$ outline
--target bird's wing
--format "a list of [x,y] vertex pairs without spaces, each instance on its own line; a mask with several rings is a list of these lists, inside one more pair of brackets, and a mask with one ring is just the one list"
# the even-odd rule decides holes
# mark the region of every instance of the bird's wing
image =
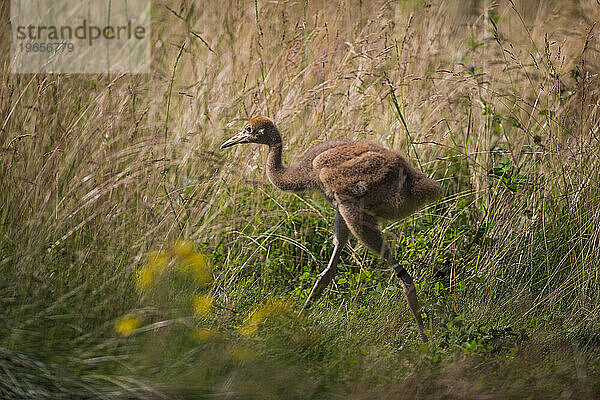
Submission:
[[388,182],[390,178],[398,177],[403,169],[401,156],[394,152],[373,144],[367,142],[363,143],[354,143],[335,147],[322,153],[313,160],[313,167],[326,192],[355,198],[363,196]]

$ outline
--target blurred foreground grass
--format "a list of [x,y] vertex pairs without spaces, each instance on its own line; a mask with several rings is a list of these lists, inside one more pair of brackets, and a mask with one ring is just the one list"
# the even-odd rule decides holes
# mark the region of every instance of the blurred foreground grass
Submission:
[[[600,7],[596,1],[342,2],[197,2],[185,1],[153,3],[153,72],[148,75],[10,75],[8,3],[1,3],[2,82],[0,89],[0,398],[357,398],[592,398],[599,395],[600,293],[598,261],[600,257],[599,34]],[[446,196],[417,215],[385,227],[387,237],[400,258],[416,276],[432,344],[421,346],[391,269],[354,241],[342,256],[339,278],[305,318],[294,317],[332,250],[333,211],[321,198],[282,193],[269,186],[263,167],[265,149],[249,145],[221,153],[215,149],[250,116],[269,113],[282,130],[289,162],[317,141],[335,138],[368,138],[408,154],[412,163],[442,182]]]

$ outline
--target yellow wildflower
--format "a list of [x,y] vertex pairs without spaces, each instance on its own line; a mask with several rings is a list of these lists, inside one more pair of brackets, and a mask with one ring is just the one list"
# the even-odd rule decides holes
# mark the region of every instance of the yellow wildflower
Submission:
[[158,251],[150,251],[148,258],[148,263],[137,271],[136,278],[136,285],[140,290],[144,290],[148,289],[155,279],[155,278],[163,273],[169,261],[169,257],[166,253]]
[[165,252],[161,251],[149,251],[148,267],[149,267],[159,273],[159,274],[163,272],[167,265],[169,261],[169,256]]
[[149,288],[154,278],[155,273],[152,269],[147,266],[141,268],[137,271],[136,278],[136,285],[140,290],[144,290]]
[[193,304],[194,311],[197,315],[202,316],[206,316],[210,315],[212,308],[213,300],[213,296],[206,294],[208,295],[198,295],[194,297]]
[[248,321],[244,323],[238,328],[238,329],[241,334],[245,336],[252,336],[257,333],[258,329],[258,325],[259,324]]
[[199,281],[204,284],[208,284],[212,282],[212,276],[208,262],[207,258],[205,255],[196,252],[184,258],[185,268],[189,270],[195,277]]
[[185,261],[188,268],[193,271],[198,270],[206,269],[208,265],[208,262],[206,256],[201,253],[197,252],[194,252],[186,257]]
[[114,327],[115,331],[124,336],[128,336],[130,334],[141,325],[140,318],[132,314],[130,314],[125,316],[116,322],[115,321]]
[[193,244],[189,241],[185,240],[181,240],[177,241],[173,244],[172,249],[173,253],[179,257],[183,258],[192,255],[194,248]]

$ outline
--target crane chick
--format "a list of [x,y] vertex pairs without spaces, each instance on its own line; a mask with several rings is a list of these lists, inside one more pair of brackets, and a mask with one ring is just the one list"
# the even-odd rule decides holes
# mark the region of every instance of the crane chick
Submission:
[[221,149],[243,143],[256,143],[268,145],[269,149],[266,168],[268,177],[272,184],[283,190],[299,192],[309,190],[320,191],[336,209],[333,243],[334,251],[327,266],[318,277],[304,305],[304,310],[316,299],[335,276],[340,254],[351,233],[373,251],[388,261],[400,279],[404,294],[416,322],[420,338],[424,343],[428,340],[424,330],[412,277],[394,257],[384,239],[378,224],[381,220],[392,220],[406,217],[424,205],[437,199],[440,194],[440,184],[411,167],[401,154],[369,141],[336,140],[323,142],[312,147],[294,165],[287,167],[282,166],[282,137],[275,124],[268,117],[258,116],[245,123],[242,130],[221,145]]

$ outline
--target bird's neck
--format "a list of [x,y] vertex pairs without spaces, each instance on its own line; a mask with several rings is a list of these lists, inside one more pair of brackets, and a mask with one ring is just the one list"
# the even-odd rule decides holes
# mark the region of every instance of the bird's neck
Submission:
[[267,161],[267,171],[269,174],[269,178],[271,178],[271,174],[275,175],[279,175],[284,172],[285,172],[286,168],[282,164],[282,142],[277,143],[269,145],[269,151]]
[[309,184],[309,180],[306,172],[300,171],[296,165],[289,168],[284,167],[282,163],[282,144],[280,141],[273,144],[269,144],[269,151],[267,159],[267,175],[272,184],[282,190],[295,191],[301,191],[307,189]]

